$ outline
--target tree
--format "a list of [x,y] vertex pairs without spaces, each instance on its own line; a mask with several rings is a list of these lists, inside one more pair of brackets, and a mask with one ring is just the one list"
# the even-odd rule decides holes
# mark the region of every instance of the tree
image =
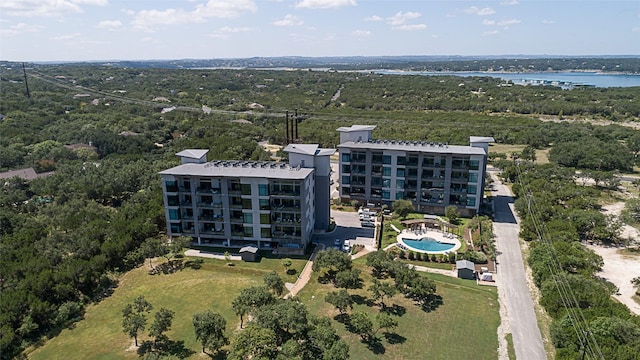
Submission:
[[323,353],[323,360],[343,360],[349,358],[349,347],[347,343],[341,339],[336,340],[331,347]]
[[280,296],[284,293],[285,289],[285,285],[282,279],[274,270],[269,273],[265,274],[263,279],[265,284],[267,288],[273,292],[276,296]]
[[361,287],[360,270],[358,269],[346,269],[348,270],[343,270],[337,273],[335,279],[335,285],[340,288],[351,289],[356,289]]
[[322,268],[327,270],[326,274],[329,279],[334,279],[336,274],[337,273],[344,270],[350,269],[352,265],[350,256],[336,249],[332,248],[319,252],[315,258],[312,267],[312,271],[320,271]]
[[385,297],[391,298],[396,293],[397,289],[392,283],[378,280],[379,279],[373,278],[371,286],[370,284],[369,290],[372,294],[375,301],[380,300],[382,308],[383,309],[387,308],[384,302]]
[[176,256],[182,255],[183,250],[188,247],[191,243],[191,238],[186,236],[178,236],[180,237],[173,238],[169,244],[169,246],[168,244],[170,255],[171,253],[173,257],[178,257]]
[[410,200],[403,199],[394,201],[393,206],[394,213],[398,215],[403,219],[405,219],[408,214],[414,212],[415,210],[413,204]]
[[636,288],[636,295],[640,296],[640,277],[636,277],[631,280],[632,285]]
[[533,146],[529,145],[527,145],[522,151],[520,155],[523,160],[526,160],[531,162],[535,162],[536,160],[536,150]]
[[458,207],[454,205],[450,205],[445,207],[445,215],[448,219],[451,224],[457,224],[459,220],[460,214]]
[[292,263],[291,259],[287,258],[285,258],[281,260],[282,267],[283,266],[285,269],[285,271],[288,275],[289,273],[291,265],[292,267]]
[[276,342],[276,336],[273,330],[253,325],[250,325],[237,336],[232,346],[232,350],[227,358],[231,360],[268,360],[273,359],[276,357],[278,350]]
[[161,239],[156,237],[152,237],[146,239],[141,245],[140,250],[144,258],[149,258],[149,266],[153,271],[154,267],[152,263],[152,259],[159,256],[164,256],[166,253],[166,249],[163,244]]
[[213,353],[217,353],[221,347],[229,344],[229,339],[225,336],[226,324],[226,320],[218,313],[213,312],[210,310],[193,315],[193,323],[196,339],[202,343],[202,352],[205,353],[205,348],[210,349]]
[[330,304],[334,306],[341,314],[345,314],[348,309],[353,309],[353,302],[354,302],[352,298],[349,294],[346,289],[340,289],[342,290],[329,292],[325,297],[325,301]]
[[383,250],[378,250],[367,255],[366,264],[372,268],[372,275],[378,278],[382,277],[387,273],[388,273],[393,265],[393,255]]
[[392,329],[396,327],[398,325],[398,321],[395,319],[390,315],[385,312],[381,312],[376,315],[376,322],[378,323],[378,327],[374,333],[374,336],[379,330],[384,329],[387,331]]
[[142,295],[134,299],[133,303],[127,304],[122,311],[123,319],[122,323],[123,331],[131,337],[133,337],[135,342],[135,346],[138,346],[137,336],[140,331],[144,331],[147,319],[145,313],[148,313],[154,308]]
[[243,316],[250,312],[254,309],[261,306],[272,303],[275,301],[272,293],[264,286],[257,286],[255,287],[246,288],[240,291],[242,292],[232,301],[232,307],[236,315],[240,316],[240,326],[242,329],[243,323]]
[[360,336],[363,341],[368,342],[372,337],[373,323],[369,316],[365,313],[361,312],[357,312],[352,314],[350,318],[350,325],[354,332]]
[[154,321],[150,328],[149,336],[154,337],[154,344],[156,344],[165,338],[164,332],[168,331],[171,327],[173,318],[175,314],[174,312],[168,309],[164,308],[160,308],[154,315]]

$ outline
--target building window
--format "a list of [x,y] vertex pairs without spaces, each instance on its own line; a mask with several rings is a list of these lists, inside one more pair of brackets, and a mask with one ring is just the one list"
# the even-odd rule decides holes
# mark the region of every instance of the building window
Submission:
[[253,237],[253,228],[251,227],[244,227],[243,229],[243,233],[244,237]]
[[399,177],[404,177],[405,175],[405,170],[406,169],[400,168],[396,170],[396,176]]
[[391,164],[391,156],[389,155],[383,155],[383,164]]
[[252,224],[253,222],[253,220],[252,213],[243,213],[243,223]]
[[244,195],[251,195],[251,184],[241,184],[241,194]]
[[188,179],[183,181],[183,186],[185,190],[190,190],[191,188],[191,184],[190,179],[189,181]]
[[396,192],[396,200],[402,200],[404,197],[404,192],[402,191],[398,191],[400,192]]
[[398,156],[397,159],[397,165],[406,165],[406,157],[402,156]]
[[383,167],[383,176],[391,176],[391,168],[389,167]]
[[179,212],[178,209],[169,209],[169,219],[172,220],[179,220],[180,218]]
[[259,192],[259,196],[269,196],[268,185],[266,184],[259,184],[258,186]]
[[166,182],[165,180],[165,184],[167,192],[177,192],[178,190],[177,184],[176,181],[167,180]]
[[474,170],[478,170],[479,168],[479,160],[470,160],[469,163],[469,169]]
[[467,200],[467,206],[475,206],[476,202],[476,198],[474,197],[468,197]]
[[342,176],[342,183],[343,185],[347,185],[350,184],[350,176],[346,175],[348,176]]
[[349,173],[351,172],[351,168],[350,165],[344,165],[343,163],[342,168],[342,173]]
[[386,188],[389,188],[390,186],[390,181],[392,180],[388,179],[383,179],[382,186]]
[[260,224],[271,224],[271,221],[270,214],[260,214]]
[[396,188],[403,189],[405,185],[405,181],[403,180],[396,180]]
[[169,195],[171,196],[167,196],[167,202],[168,206],[178,206],[179,204],[179,197],[176,195]]
[[270,204],[268,199],[259,199],[259,206],[260,210],[270,210]]
[[341,161],[344,162],[350,162],[350,153],[343,153],[342,156]]
[[469,173],[469,182],[477,182],[478,180],[478,174],[476,173]]
[[372,177],[371,180],[371,186],[380,187],[382,184],[382,178],[380,177]]
[[177,234],[182,232],[182,228],[181,224],[171,224],[171,233],[173,234]]
[[467,192],[469,194],[475,194],[477,191],[477,186],[475,185],[468,185]]
[[383,190],[382,193],[382,199],[390,199],[390,191],[387,190]]
[[249,210],[252,209],[252,199],[242,199],[242,208],[245,209]]
[[270,238],[272,237],[271,230],[270,228],[262,228],[261,231],[261,238]]

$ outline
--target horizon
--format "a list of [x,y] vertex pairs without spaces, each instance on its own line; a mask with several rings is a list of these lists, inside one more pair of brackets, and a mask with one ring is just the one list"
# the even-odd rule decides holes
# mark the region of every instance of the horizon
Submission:
[[7,0],[0,3],[1,18],[0,23],[0,55],[5,61],[20,62],[168,61],[182,59],[238,59],[292,57],[390,57],[413,56],[458,57],[617,57],[640,56],[640,3],[629,1],[559,1],[555,2],[515,0],[462,2],[450,1],[281,0],[144,0],[132,2],[123,0],[62,0],[54,2],[43,0]]

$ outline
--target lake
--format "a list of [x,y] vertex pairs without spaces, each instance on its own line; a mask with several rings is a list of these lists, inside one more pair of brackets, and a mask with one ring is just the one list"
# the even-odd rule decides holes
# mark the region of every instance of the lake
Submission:
[[522,84],[540,81],[563,83],[570,83],[574,85],[585,85],[599,87],[631,87],[640,86],[640,75],[610,73],[588,72],[534,72],[520,73],[498,72],[430,72],[412,71],[390,70],[369,70],[361,72],[372,72],[382,74],[411,75],[438,76],[459,76],[463,77],[480,76],[480,77],[487,76],[502,79],[506,81],[511,81],[517,84]]

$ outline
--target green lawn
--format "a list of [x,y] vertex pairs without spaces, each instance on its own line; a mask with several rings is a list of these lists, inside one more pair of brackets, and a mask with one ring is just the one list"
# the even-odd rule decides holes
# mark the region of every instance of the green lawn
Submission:
[[[144,295],[156,310],[162,307],[175,311],[175,315],[172,328],[167,334],[173,341],[184,341],[185,347],[195,352],[190,358],[197,358],[201,348],[195,339],[192,323],[192,314],[209,309],[219,312],[226,318],[229,335],[239,324],[239,319],[231,310],[231,302],[243,288],[261,284],[264,274],[275,269],[286,282],[294,282],[307,261],[292,259],[292,269],[296,270],[295,275],[285,275],[279,259],[262,259],[260,263],[247,263],[235,262],[236,266],[227,266],[224,260],[205,259],[200,269],[196,270],[189,268],[167,275],[149,275],[146,265],[131,271],[122,276],[114,294],[100,302],[87,308],[85,319],[77,323],[73,329],[67,329],[28,355],[32,359],[118,359],[123,358],[138,359],[136,352],[128,349],[134,342],[121,329],[121,309],[139,295]],[[148,338],[146,334],[153,319],[153,312],[148,318],[147,331],[139,338],[139,342]]]
[[[442,304],[431,312],[426,312],[409,300],[400,295],[396,295],[390,300],[385,301],[388,306],[394,304],[405,313],[397,318],[399,325],[393,332],[397,335],[387,340],[380,331],[377,335],[381,340],[379,347],[371,348],[361,342],[358,336],[347,331],[345,325],[334,319],[333,322],[339,334],[350,346],[350,354],[353,359],[369,359],[374,356],[381,359],[459,359],[463,358],[486,359],[496,359],[498,346],[497,329],[500,321],[496,287],[480,287],[473,281],[452,278],[435,274],[423,274],[436,281],[438,295],[442,296]],[[339,313],[323,299],[329,291],[337,290],[331,285],[319,284],[315,275],[310,282],[298,295],[312,313],[333,317]],[[371,279],[369,269],[359,261],[353,265],[361,269],[364,282],[363,289],[349,290],[350,294],[358,295],[367,300],[370,293],[366,290]],[[354,305],[353,311],[363,311],[369,313],[373,320],[379,311],[379,305],[369,306],[365,303]]]
[[[191,320],[194,313],[209,309],[220,312],[226,319],[229,336],[238,329],[239,319],[231,310],[231,302],[243,288],[261,284],[263,275],[273,269],[284,275],[280,259],[264,259],[259,263],[238,263],[232,267],[226,266],[225,261],[206,259],[199,270],[188,268],[169,275],[148,275],[146,267],[135,269],[122,276],[114,294],[97,304],[89,306],[84,319],[29,353],[29,359],[135,359],[139,356],[130,348],[133,342],[121,329],[121,309],[139,295],[144,295],[154,306],[155,310],[165,307],[175,311],[173,326],[167,334],[173,341],[183,341],[185,348],[192,352],[191,359],[201,358],[199,345],[195,340]],[[382,339],[380,347],[370,349],[360,341],[359,337],[347,331],[344,325],[334,320],[334,324],[339,334],[350,344],[352,359],[369,359],[375,354],[381,358],[406,359],[428,358],[432,359],[497,358],[497,330],[499,315],[496,289],[492,287],[478,287],[475,282],[431,274],[425,274],[436,281],[438,294],[442,297],[442,304],[433,311],[425,312],[401,295],[394,296],[387,304],[394,304],[405,313],[398,318],[399,325],[394,331],[397,335],[389,341],[379,331],[378,336]],[[330,285],[318,284],[316,275],[299,294],[312,314],[333,316],[338,313],[324,301],[324,294],[335,289]],[[369,270],[361,260],[353,265],[361,269],[365,288],[349,291],[366,299],[369,295],[366,289],[371,279]],[[285,275],[285,281],[294,282],[305,264],[305,260],[292,260],[296,275]],[[356,310],[369,312],[373,318],[379,310],[378,305],[370,306],[364,303],[356,306]],[[149,339],[144,333],[138,341]]]

